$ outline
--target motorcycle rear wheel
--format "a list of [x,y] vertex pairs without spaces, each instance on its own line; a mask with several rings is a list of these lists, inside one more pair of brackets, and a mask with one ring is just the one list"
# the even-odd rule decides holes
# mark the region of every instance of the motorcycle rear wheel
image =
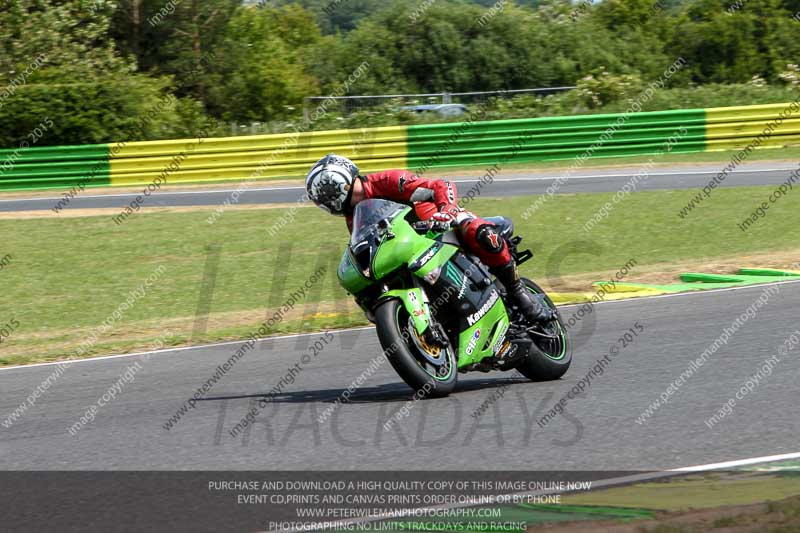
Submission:
[[555,319],[544,329],[557,338],[551,339],[532,333],[528,333],[534,344],[526,357],[517,368],[519,372],[532,381],[546,381],[558,379],[564,375],[571,364],[572,358],[572,350],[566,328],[556,307],[552,301],[538,285],[529,279],[523,278],[526,287],[531,293],[542,295],[545,302],[555,313]]
[[[449,342],[446,348],[430,345],[416,333],[409,315],[399,300],[393,299],[383,303],[375,310],[376,328],[381,345],[387,358],[400,377],[414,390],[418,397],[443,397],[448,395],[455,389],[458,374],[456,354]],[[442,361],[439,365],[433,363],[430,359]],[[427,357],[423,352],[427,349]]]

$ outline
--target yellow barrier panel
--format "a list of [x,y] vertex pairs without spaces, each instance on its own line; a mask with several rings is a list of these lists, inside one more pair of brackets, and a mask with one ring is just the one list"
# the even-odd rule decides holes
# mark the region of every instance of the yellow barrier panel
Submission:
[[791,103],[780,103],[775,104],[744,106],[739,106],[712,108],[706,108],[706,124],[752,121],[767,121],[778,117],[781,112],[787,109],[786,116],[797,116],[800,111],[800,103],[797,103],[795,109],[790,108]]
[[[183,183],[274,178],[304,176],[310,169],[313,161],[301,163],[263,166],[257,165],[233,167],[227,166],[221,166],[217,168],[207,168],[189,169],[182,167],[166,174],[166,183]],[[164,169],[141,172],[128,172],[111,175],[112,186],[124,186],[141,185],[151,183]],[[407,166],[405,157],[362,160],[355,160],[362,172],[373,172],[389,168],[403,168]]]
[[295,177],[305,174],[312,164],[329,153],[334,152],[354,160],[365,173],[391,167],[406,167],[407,158],[407,128],[402,127],[373,128],[239,137],[133,142],[111,151],[110,170],[112,186],[130,186],[150,183],[160,175],[168,182],[199,182],[284,177]]
[[770,123],[776,123],[782,113],[784,117],[768,135],[764,135],[758,148],[776,148],[800,144],[800,102],[763,105],[711,108],[706,110],[706,151],[739,150],[744,149],[763,133]]

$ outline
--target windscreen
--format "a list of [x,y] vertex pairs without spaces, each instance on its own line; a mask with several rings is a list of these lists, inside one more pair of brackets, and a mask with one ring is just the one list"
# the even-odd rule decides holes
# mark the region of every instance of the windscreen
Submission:
[[354,209],[353,230],[351,241],[352,246],[369,238],[370,234],[374,233],[375,226],[382,220],[386,219],[389,221],[394,218],[397,214],[404,210],[405,206],[390,201],[378,199],[370,199],[358,203]]

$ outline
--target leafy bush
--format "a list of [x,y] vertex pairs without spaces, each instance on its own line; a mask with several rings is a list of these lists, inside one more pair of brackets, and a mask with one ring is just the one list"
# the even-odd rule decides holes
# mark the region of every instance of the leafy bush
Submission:
[[[124,140],[139,140],[145,138],[167,138],[175,133],[175,124],[179,122],[175,110],[175,98],[167,91],[168,86],[165,80],[139,75],[130,75],[123,78],[56,84],[31,84],[20,87],[14,95],[6,100],[0,119],[0,146],[15,146],[29,134],[32,129],[44,119],[52,120],[53,126],[39,143],[43,145],[66,144],[91,144]],[[155,110],[151,117],[147,116],[149,110]]]
[[589,109],[601,108],[611,103],[620,101],[626,98],[632,98],[641,93],[644,84],[638,75],[613,75],[603,68],[598,71],[590,74],[579,80],[575,92],[578,103]]

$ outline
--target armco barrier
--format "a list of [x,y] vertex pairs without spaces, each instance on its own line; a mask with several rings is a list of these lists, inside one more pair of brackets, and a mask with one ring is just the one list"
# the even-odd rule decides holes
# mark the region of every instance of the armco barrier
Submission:
[[[589,157],[623,156],[653,153],[662,149],[667,139],[677,134],[683,126],[690,132],[678,141],[672,151],[703,151],[705,146],[704,110],[682,110],[631,114],[627,115],[613,114],[494,121],[469,123],[410,126],[408,130],[409,168],[424,170],[432,167],[474,165],[491,165],[500,161],[517,162],[571,159],[585,154]],[[513,147],[518,139],[521,146]]]
[[83,181],[85,186],[110,186],[108,148],[104,145],[96,145],[8,149],[0,150],[0,190],[40,188],[68,188]]
[[[138,186],[148,184],[168,168],[167,183],[183,183],[268,178],[295,178],[303,176],[312,163],[328,153],[335,152],[354,159],[365,172],[388,168],[408,168],[422,173],[432,168],[493,165],[500,162],[511,163],[654,154],[663,150],[668,139],[672,138],[671,152],[692,152],[744,149],[760,136],[759,148],[800,144],[800,100],[784,104],[618,114],[608,114],[436,124],[224,138],[131,142],[98,145],[13,149],[0,150],[0,190],[104,186]],[[762,133],[770,122],[779,122],[767,138]]]
[[110,158],[110,176],[112,186],[147,184],[171,163],[176,154],[185,153],[187,157],[181,163],[179,169],[169,174],[168,182],[197,182],[257,178],[293,177],[305,175],[312,163],[332,151],[359,161],[366,172],[388,167],[401,167],[406,164],[407,142],[406,126],[355,130],[324,131],[290,134],[205,139],[201,142],[197,139],[173,141],[130,142]]
[[761,143],[760,148],[773,148],[796,144],[800,144],[800,98],[790,103],[753,106],[714,108],[706,109],[706,150],[740,150],[745,148],[759,136],[770,123],[781,121],[769,137]]

